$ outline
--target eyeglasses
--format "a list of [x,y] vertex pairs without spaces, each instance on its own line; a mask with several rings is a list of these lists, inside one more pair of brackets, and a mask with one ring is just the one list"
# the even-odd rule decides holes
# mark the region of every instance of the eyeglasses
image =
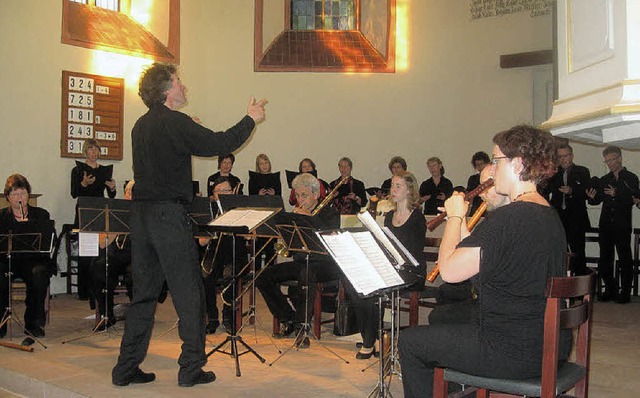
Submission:
[[492,156],[491,160],[491,164],[493,165],[497,164],[498,160],[503,159],[508,159],[508,157],[506,156]]
[[222,193],[229,193],[233,192],[233,190],[229,188],[222,188],[220,189],[215,189],[214,192],[219,194]]
[[609,164],[621,158],[619,157],[621,156],[617,156],[617,157],[606,160],[604,160],[605,165],[606,164]]

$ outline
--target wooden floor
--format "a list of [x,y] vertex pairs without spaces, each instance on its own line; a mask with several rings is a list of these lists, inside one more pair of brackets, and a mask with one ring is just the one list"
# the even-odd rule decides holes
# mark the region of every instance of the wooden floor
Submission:
[[[96,335],[74,342],[61,344],[72,337],[85,336],[92,326],[92,320],[84,318],[92,314],[86,303],[67,295],[59,295],[52,300],[52,315],[45,342],[47,350],[36,344],[34,354],[0,347],[0,398],[20,396],[39,397],[198,397],[202,396],[233,397],[367,397],[378,383],[377,368],[374,360],[357,361],[354,357],[356,336],[338,339],[326,329],[322,336],[322,347],[316,341],[306,350],[291,350],[278,360],[279,351],[289,348],[293,339],[270,340],[271,319],[262,301],[258,301],[258,326],[245,328],[241,335],[247,343],[267,360],[263,363],[250,353],[240,356],[241,377],[235,377],[235,361],[228,355],[217,353],[210,357],[206,369],[214,371],[218,378],[214,383],[186,389],[177,386],[177,357],[180,351],[180,342],[175,329],[170,330],[177,318],[169,300],[158,307],[154,335],[143,369],[158,374],[155,383],[125,387],[114,387],[111,383],[110,372],[117,358],[120,336],[114,333]],[[634,297],[632,304],[596,303],[594,311],[590,397],[637,397],[640,389],[640,299]],[[390,389],[394,397],[402,397],[401,381],[394,376]],[[220,331],[209,338],[208,350],[224,340],[227,335]],[[24,337],[21,331],[14,330],[13,342],[20,343]],[[423,311],[420,322],[425,322],[427,314]],[[16,312],[21,315],[24,307],[16,307]],[[350,362],[338,358],[334,353]]]

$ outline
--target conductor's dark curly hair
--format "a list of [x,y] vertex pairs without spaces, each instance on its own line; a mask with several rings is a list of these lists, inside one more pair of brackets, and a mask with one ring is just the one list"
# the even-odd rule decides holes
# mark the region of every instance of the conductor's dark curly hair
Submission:
[[519,156],[522,159],[523,169],[520,175],[520,181],[530,181],[538,184],[542,183],[554,175],[557,170],[557,164],[556,151],[553,136],[548,132],[529,125],[517,125],[505,131],[500,132],[494,136],[493,141],[507,158],[512,159]]
[[163,104],[167,100],[166,91],[170,89],[172,85],[171,75],[177,73],[177,67],[174,65],[166,63],[155,63],[143,71],[139,81],[139,89],[138,93],[147,107],[150,108]]

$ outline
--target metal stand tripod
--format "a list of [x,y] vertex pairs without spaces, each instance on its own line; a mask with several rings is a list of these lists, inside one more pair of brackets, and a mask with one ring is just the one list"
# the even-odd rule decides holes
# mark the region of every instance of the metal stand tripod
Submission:
[[[263,363],[267,361],[262,357],[242,339],[242,337],[238,335],[237,320],[236,318],[237,314],[237,280],[239,277],[236,273],[236,257],[235,259],[236,248],[235,235],[231,234],[233,251],[232,264],[232,329],[230,335],[227,336],[223,342],[219,344],[207,353],[207,358],[216,352],[219,352],[230,356],[235,359],[236,371],[236,376],[239,377],[241,376],[239,357],[247,353],[251,353],[259,359]],[[238,343],[245,347],[246,351],[240,352],[238,351]],[[229,345],[229,351],[224,351],[228,343]]]
[[[399,320],[396,315],[397,301],[399,300],[398,291],[394,289],[391,293],[390,305],[391,321],[390,339],[384,330],[384,305],[383,301],[384,295],[378,296],[379,318],[378,338],[380,343],[380,356],[377,362],[379,366],[379,379],[377,384],[373,390],[368,396],[370,398],[376,397],[380,398],[393,397],[390,390],[390,385],[394,374],[399,375],[399,364],[397,356],[396,337],[396,333],[399,327]],[[375,363],[361,370],[363,372],[375,364]]]

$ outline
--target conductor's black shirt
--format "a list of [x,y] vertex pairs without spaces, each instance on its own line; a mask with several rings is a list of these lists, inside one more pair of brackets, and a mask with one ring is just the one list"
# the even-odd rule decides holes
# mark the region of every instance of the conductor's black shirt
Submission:
[[192,177],[192,156],[217,156],[230,153],[238,148],[247,140],[256,124],[251,117],[246,116],[224,133],[216,133],[193,121],[191,117],[178,111],[173,111],[162,104],[151,108],[137,121],[132,130],[133,164],[134,178],[136,182],[133,189],[133,200],[138,201],[189,203],[193,200]]

